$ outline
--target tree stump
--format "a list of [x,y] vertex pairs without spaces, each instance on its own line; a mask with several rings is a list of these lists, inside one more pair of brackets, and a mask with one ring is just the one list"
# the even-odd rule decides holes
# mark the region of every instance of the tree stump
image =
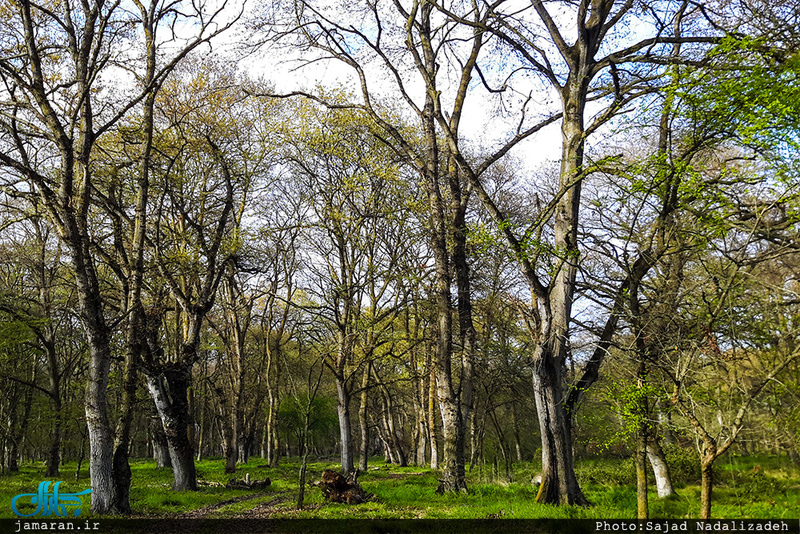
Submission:
[[351,505],[359,504],[367,501],[373,498],[373,494],[365,492],[357,480],[359,473],[357,469],[354,474],[347,478],[335,471],[328,469],[323,471],[321,480],[311,483],[312,486],[319,486],[326,500],[330,502],[343,503]]

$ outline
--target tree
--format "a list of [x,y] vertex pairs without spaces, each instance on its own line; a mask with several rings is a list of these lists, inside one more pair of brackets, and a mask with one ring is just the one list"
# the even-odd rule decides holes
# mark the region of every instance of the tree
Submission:
[[[428,203],[430,249],[433,255],[437,317],[437,335],[436,356],[433,361],[436,372],[436,389],[443,425],[443,453],[441,491],[465,491],[464,451],[466,424],[471,408],[472,361],[474,328],[471,324],[468,271],[463,250],[464,236],[463,218],[469,198],[455,160],[441,145],[437,131],[435,87],[426,87],[423,97],[418,99],[401,72],[401,63],[408,60],[425,83],[435,83],[439,59],[449,62],[443,55],[449,45],[460,48],[461,37],[435,27],[433,5],[415,3],[410,12],[397,2],[386,12],[375,3],[357,6],[369,15],[360,28],[350,25],[350,14],[339,12],[328,16],[320,7],[311,2],[295,5],[296,10],[277,27],[282,36],[299,38],[301,46],[316,49],[324,59],[336,59],[349,66],[358,82],[360,103],[336,101],[306,92],[295,92],[281,96],[305,95],[332,108],[348,108],[362,111],[378,126],[374,134],[405,159],[420,175]],[[367,66],[373,60],[390,73],[391,90],[417,122],[417,128],[409,129],[405,118],[394,110],[381,107],[371,86],[372,72]],[[458,287],[460,333],[463,347],[460,374],[453,370],[453,331],[451,277],[454,271]],[[463,71],[470,74],[482,42],[479,33],[468,31],[467,58]],[[452,130],[457,131],[469,80],[468,74],[462,77],[452,115]],[[355,48],[346,42],[349,37],[360,44]],[[447,243],[451,235],[455,241],[451,252]],[[394,56],[399,50],[404,58]]]
[[378,142],[370,130],[373,126],[360,115],[349,111],[321,109],[312,103],[300,102],[295,107],[296,122],[286,134],[283,150],[285,164],[296,180],[297,193],[305,206],[305,264],[313,284],[307,291],[319,301],[312,311],[329,324],[336,339],[336,351],[325,361],[333,376],[337,392],[342,472],[349,476],[354,470],[355,447],[353,441],[351,406],[354,387],[353,378],[370,365],[376,350],[387,341],[385,335],[402,306],[402,294],[397,291],[397,280],[403,272],[400,260],[408,246],[405,233],[403,197],[404,187],[394,155]]
[[301,260],[298,253],[298,247],[302,216],[302,209],[288,191],[284,191],[279,195],[270,197],[271,201],[261,204],[270,208],[262,220],[263,226],[259,235],[264,248],[262,270],[264,285],[262,310],[258,317],[258,331],[254,333],[258,339],[267,391],[267,414],[262,437],[262,457],[267,459],[271,467],[278,467],[280,456],[278,424],[279,420],[278,413],[282,400],[281,388],[285,372],[284,368],[285,352],[295,336],[300,323],[299,310],[300,303],[296,302],[299,292],[295,279],[301,272]]
[[[224,423],[223,446],[226,460],[225,473],[235,473],[237,462],[246,462],[245,426],[246,376],[253,371],[247,357],[247,345],[248,333],[253,316],[256,294],[245,295],[244,289],[245,281],[240,273],[236,273],[233,267],[229,267],[229,272],[225,277],[222,287],[222,316],[218,322],[211,322],[223,345],[217,350],[219,357],[216,364],[215,372],[221,375],[213,386],[218,397]],[[260,403],[251,397],[251,409],[257,410]]]
[[775,319],[765,312],[777,305],[780,312],[793,316],[797,311],[786,300],[788,296],[779,286],[761,283],[766,277],[756,275],[765,265],[766,256],[749,257],[753,242],[747,237],[728,234],[725,240],[715,241],[714,247],[723,246],[727,249],[719,255],[712,253],[703,258],[691,257],[684,265],[686,280],[695,280],[703,276],[707,283],[682,288],[682,298],[686,300],[678,305],[681,313],[673,315],[669,330],[662,335],[662,343],[676,342],[672,347],[663,347],[660,366],[667,381],[666,395],[697,437],[701,476],[700,517],[710,520],[714,479],[713,463],[729,449],[745,427],[751,406],[768,385],[800,354],[791,340],[793,331],[791,319],[779,333],[773,330],[767,336],[760,319],[767,319],[774,327]]
[[[29,212],[13,200],[5,205],[11,215],[15,213],[21,217],[8,220],[3,242],[3,273],[0,294],[0,309],[8,320],[7,346],[16,343],[17,349],[8,351],[9,364],[21,358],[31,360],[32,368],[20,361],[14,364],[33,371],[31,376],[22,376],[16,373],[7,376],[25,395],[21,405],[29,414],[32,393],[41,392],[47,396],[51,410],[48,417],[50,431],[45,474],[54,477],[59,476],[67,408],[65,390],[84,354],[80,345],[71,340],[76,328],[75,318],[70,312],[69,282],[63,279],[68,276],[61,258],[61,248],[52,230],[41,215]],[[17,444],[23,436],[13,436],[18,432],[24,432],[28,422],[23,420],[11,427],[11,444]],[[14,341],[17,327],[29,333],[30,339]],[[9,466],[13,471],[18,452],[10,449],[7,456]],[[17,419],[12,412],[8,420]],[[44,384],[37,377],[46,377]],[[20,404],[16,398],[13,403]]]
[[[151,347],[143,364],[147,387],[156,405],[168,441],[175,480],[173,487],[176,491],[197,489],[193,445],[189,437],[190,419],[188,395],[193,367],[202,356],[199,348],[204,321],[214,305],[220,283],[233,266],[242,244],[241,227],[250,190],[270,165],[258,136],[264,116],[247,108],[248,98],[234,88],[234,73],[217,70],[210,62],[171,80],[163,89],[160,111],[164,115],[166,128],[160,132],[160,152],[157,189],[159,198],[152,220],[152,232],[146,239],[160,276],[175,302],[170,324],[164,316],[156,315],[147,339]],[[173,343],[165,348],[161,340],[160,328]]]
[[[228,28],[227,24],[218,25],[224,3],[215,14],[191,9],[184,16],[171,2],[138,6],[142,16],[139,20],[117,3],[88,2],[75,5],[67,1],[52,10],[25,0],[4,3],[3,32],[10,37],[4,43],[0,71],[4,96],[0,164],[22,180],[21,189],[34,193],[33,201],[41,205],[64,243],[76,281],[79,315],[87,335],[90,361],[85,404],[91,454],[92,508],[96,513],[128,512],[125,474],[115,471],[113,431],[106,406],[108,377],[111,360],[110,332],[90,232],[90,213],[94,185],[93,164],[97,142],[159,87],[165,77],[188,52]],[[149,65],[142,67],[141,84],[119,102],[103,102],[99,89],[112,67],[123,65],[136,69],[142,65],[136,59],[136,49],[140,46],[148,51]],[[158,29],[181,18],[201,20],[196,33],[174,52],[157,63],[158,51],[171,44],[172,40],[156,35]],[[128,30],[142,23],[145,36],[139,43]]]
[[[585,140],[633,100],[650,91],[649,82],[660,74],[652,65],[664,62],[663,47],[680,42],[711,43],[714,37],[685,37],[672,31],[672,22],[682,20],[686,7],[678,6],[665,17],[654,11],[653,37],[622,45],[618,50],[606,53],[614,29],[635,18],[632,1],[617,6],[611,1],[586,2],[572,8],[574,41],[570,44],[542,1],[522,11],[503,2],[485,6],[415,2],[407,7],[396,1],[390,8],[368,3],[360,8],[370,16],[358,27],[340,21],[341,13],[321,9],[308,1],[283,28],[320,52],[322,59],[336,59],[351,67],[361,91],[360,101],[348,104],[369,114],[387,133],[382,137],[419,170],[430,200],[432,249],[436,258],[440,316],[437,383],[445,430],[446,456],[455,460],[447,465],[444,486],[462,489],[463,437],[463,414],[469,411],[469,388],[464,389],[465,398],[459,401],[452,385],[450,320],[448,314],[450,261],[457,270],[463,268],[456,245],[452,258],[448,255],[446,209],[439,178],[448,180],[453,220],[459,228],[459,205],[474,190],[501,230],[530,286],[538,319],[539,343],[534,353],[537,405],[542,433],[545,476],[538,499],[543,502],[582,504],[586,502],[573,475],[568,412],[563,412],[563,364],[567,357],[567,344],[579,250],[577,239],[581,184],[589,169],[584,166]],[[561,121],[562,147],[560,185],[551,203],[524,228],[515,229],[480,182],[482,174],[519,143],[555,121]],[[531,99],[513,100],[515,127],[495,149],[476,161],[469,157],[459,131],[475,74],[489,95],[501,95],[511,87],[525,95],[530,89],[515,77],[522,72],[537,72],[546,86],[560,97],[562,110],[531,122]],[[390,73],[391,93],[419,120],[423,143],[412,142],[391,115],[380,109],[377,93],[372,84],[372,63]],[[539,227],[552,223],[553,238],[547,249],[559,261],[553,274],[538,273],[534,254]],[[511,50],[507,69],[487,69],[480,64],[493,61],[485,43],[492,39]],[[589,100],[606,105],[587,126],[585,115]],[[466,293],[461,292],[463,331],[469,333]],[[466,378],[470,377],[470,357],[461,364]],[[446,74],[458,80],[454,87],[442,82]],[[424,88],[422,99],[411,89],[415,83]],[[410,65],[415,76],[406,75],[405,65]],[[491,80],[484,73],[497,72]],[[601,49],[605,55],[595,60]],[[537,32],[530,30],[538,22]]]

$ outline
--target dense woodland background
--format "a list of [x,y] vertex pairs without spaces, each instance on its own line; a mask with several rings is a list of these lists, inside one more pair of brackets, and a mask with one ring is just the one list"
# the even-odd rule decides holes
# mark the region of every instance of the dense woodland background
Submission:
[[[286,457],[302,458],[301,486],[308,458],[336,458],[347,475],[378,454],[393,464],[439,467],[441,492],[468,491],[465,471],[489,464],[510,474],[516,461],[542,459],[539,502],[587,505],[574,473],[574,460],[593,456],[636,457],[641,491],[651,462],[660,495],[671,493],[663,449],[694,449],[703,480],[702,515],[710,515],[714,461],[725,453],[782,455],[797,463],[800,440],[797,328],[800,311],[797,130],[800,113],[799,7],[794,1],[453,1],[212,3],[3,0],[0,4],[0,372],[0,438],[3,473],[15,472],[21,462],[42,461],[53,478],[67,461],[90,462],[93,511],[129,513],[130,458],[151,457],[174,470],[174,490],[197,490],[196,460],[218,456],[230,472],[253,455],[276,467]],[[639,514],[647,514],[647,494],[640,491]]]

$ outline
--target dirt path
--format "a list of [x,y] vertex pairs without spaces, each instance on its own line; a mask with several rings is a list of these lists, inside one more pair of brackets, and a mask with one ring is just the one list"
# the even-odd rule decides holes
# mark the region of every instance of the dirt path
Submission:
[[271,517],[277,510],[277,506],[289,500],[288,492],[281,492],[281,494],[276,494],[274,498],[267,502],[261,503],[249,510],[243,512],[234,516],[237,519],[266,519]]
[[[218,502],[208,506],[182,514],[178,514],[172,517],[179,519],[200,519],[206,517],[216,510],[228,505],[270,495],[270,492],[257,492]],[[256,515],[251,512],[264,509],[262,513],[267,513],[269,509],[287,500],[287,497],[278,496],[287,492],[274,493],[275,498],[266,503],[260,504],[253,509],[244,512],[234,517],[241,518],[252,518],[269,517],[269,515]]]

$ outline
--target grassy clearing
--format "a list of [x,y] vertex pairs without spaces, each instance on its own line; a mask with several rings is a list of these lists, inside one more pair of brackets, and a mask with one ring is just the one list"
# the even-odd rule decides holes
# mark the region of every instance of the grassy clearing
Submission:
[[[200,490],[196,492],[171,492],[172,474],[170,469],[156,469],[152,460],[137,460],[132,465],[133,481],[131,504],[137,517],[174,517],[199,516],[211,518],[256,517],[288,518],[471,519],[499,518],[520,519],[543,518],[634,518],[636,508],[636,494],[632,463],[627,460],[600,459],[578,460],[577,467],[578,477],[587,496],[594,505],[588,508],[547,506],[534,503],[535,489],[528,481],[539,471],[536,463],[517,463],[510,479],[495,475],[492,469],[474,469],[468,474],[469,495],[436,495],[437,472],[419,467],[400,468],[376,462],[359,478],[363,488],[376,495],[375,501],[357,506],[325,503],[318,489],[308,488],[303,511],[294,510],[298,486],[298,464],[287,461],[277,469],[260,469],[261,460],[257,459],[239,467],[236,477],[241,479],[248,472],[253,479],[269,477],[273,484],[264,492],[224,489],[228,476],[223,472],[224,460],[210,459],[197,463]],[[780,458],[732,458],[719,460],[712,512],[715,518],[800,518],[800,470]],[[661,518],[698,517],[700,489],[691,465],[687,462],[685,470],[675,463],[678,496],[659,500],[653,492],[650,499],[651,516]],[[0,476],[0,518],[13,518],[9,503],[16,494],[35,492],[44,469],[41,464],[24,464],[19,473]],[[77,482],[74,477],[75,466],[66,465],[61,491],[77,492],[88,487],[88,474],[84,471]],[[317,462],[308,466],[313,480],[323,469],[336,467],[334,463]],[[80,517],[89,516],[89,504],[86,498]],[[22,504],[19,511],[34,511],[32,504]]]

